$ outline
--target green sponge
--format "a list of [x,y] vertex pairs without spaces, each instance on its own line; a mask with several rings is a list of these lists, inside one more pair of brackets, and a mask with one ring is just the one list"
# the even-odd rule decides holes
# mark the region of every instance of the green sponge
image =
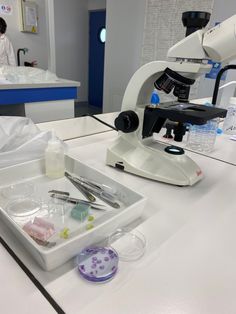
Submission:
[[84,221],[89,214],[89,210],[90,206],[85,204],[78,204],[72,209],[71,213],[71,217],[73,217],[73,218],[82,222]]

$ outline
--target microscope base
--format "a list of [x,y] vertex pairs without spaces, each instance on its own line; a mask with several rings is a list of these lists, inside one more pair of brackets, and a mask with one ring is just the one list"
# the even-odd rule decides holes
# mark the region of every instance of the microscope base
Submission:
[[143,140],[142,142],[138,141],[134,144],[130,144],[132,143],[124,137],[120,136],[112,147],[107,150],[107,157],[106,164],[112,166],[130,173],[150,179],[180,186],[184,186],[193,185],[204,177],[201,170],[195,162],[185,154],[177,155],[170,154],[165,151],[167,145],[148,139]]

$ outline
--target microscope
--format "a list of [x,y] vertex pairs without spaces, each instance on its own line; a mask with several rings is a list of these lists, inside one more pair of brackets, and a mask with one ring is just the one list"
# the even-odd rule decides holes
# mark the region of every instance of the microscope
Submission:
[[[119,132],[119,136],[107,151],[106,164],[136,175],[170,184],[181,186],[193,185],[203,178],[203,173],[199,166],[189,157],[185,153],[183,148],[154,141],[152,135],[160,131],[167,119],[175,122],[174,141],[181,142],[186,130],[186,123],[201,125],[214,118],[226,116],[226,110],[212,106],[199,105],[189,102],[190,88],[198,77],[209,72],[212,66],[208,64],[208,60],[223,62],[233,60],[236,56],[236,15],[208,30],[204,29],[210,19],[210,13],[191,11],[183,13],[182,19],[183,23],[187,28],[186,37],[169,49],[167,56],[169,61],[155,61],[144,65],[135,72],[128,84],[122,102],[122,110],[114,123]],[[162,103],[155,107],[150,106],[146,101],[150,96],[154,87],[168,94],[172,92],[177,99],[170,102]]]

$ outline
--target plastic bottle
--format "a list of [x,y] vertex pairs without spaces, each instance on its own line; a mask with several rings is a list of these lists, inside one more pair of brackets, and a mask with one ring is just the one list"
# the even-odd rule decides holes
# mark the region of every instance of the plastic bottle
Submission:
[[191,125],[189,130],[187,142],[187,147],[191,149],[196,151],[209,153],[213,150],[216,139],[217,133],[218,123],[218,119],[212,119],[214,120],[209,120],[206,124],[202,125]]
[[152,93],[149,107],[153,108],[157,107],[160,103],[160,99],[158,93],[157,94],[157,89],[154,89]]
[[51,140],[48,141],[48,145],[45,151],[45,161],[46,175],[50,178],[59,178],[64,176],[65,169],[65,165],[64,148],[62,144],[58,138],[56,136],[54,130],[52,132],[52,136]]
[[[216,119],[209,120],[206,124],[202,125],[190,125],[187,141],[187,148],[189,148],[196,151],[208,153],[212,151],[213,150],[216,139],[219,120],[217,117]],[[208,103],[204,105],[212,106],[212,105]]]

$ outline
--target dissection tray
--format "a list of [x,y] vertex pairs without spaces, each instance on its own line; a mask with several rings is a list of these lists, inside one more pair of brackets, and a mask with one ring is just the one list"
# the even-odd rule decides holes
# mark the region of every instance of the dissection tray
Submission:
[[[120,208],[114,208],[105,203],[98,197],[96,202],[104,205],[103,210],[95,208],[89,208],[88,217],[80,216],[84,219],[75,219],[79,216],[74,214],[75,208],[75,204],[54,199],[50,197],[49,191],[54,190],[64,191],[68,192],[71,198],[85,199],[82,193],[65,177],[58,179],[50,179],[45,176],[44,160],[37,160],[6,168],[0,170],[1,183],[0,184],[0,217],[5,223],[14,233],[19,240],[33,256],[43,269],[47,270],[51,270],[61,265],[79,253],[83,248],[102,241],[118,228],[126,225],[141,216],[146,199],[141,195],[98,171],[70,157],[66,156],[66,171],[76,176],[80,176],[99,183],[105,185],[112,187],[116,192]],[[25,194],[26,187],[30,187],[31,195]],[[18,194],[16,198],[13,194],[15,190]],[[48,229],[45,235],[43,232],[44,228]]]

